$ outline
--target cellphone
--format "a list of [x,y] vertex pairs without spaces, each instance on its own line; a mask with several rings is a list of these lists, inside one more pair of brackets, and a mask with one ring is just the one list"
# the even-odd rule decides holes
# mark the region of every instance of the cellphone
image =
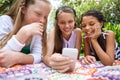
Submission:
[[78,49],[74,48],[63,48],[62,51],[62,55],[66,56],[74,60],[77,60],[78,54]]

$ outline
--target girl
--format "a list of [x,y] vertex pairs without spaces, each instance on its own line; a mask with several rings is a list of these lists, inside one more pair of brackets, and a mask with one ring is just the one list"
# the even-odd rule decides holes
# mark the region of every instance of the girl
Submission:
[[[46,31],[47,18],[50,11],[51,5],[50,7],[50,2],[47,0],[15,0],[15,1],[11,8],[6,14],[1,16],[0,19],[0,26],[1,24],[0,33],[0,49],[1,47],[0,54],[0,66],[7,67],[14,66],[12,65],[19,64],[26,64],[37,63],[41,61],[42,47],[43,45],[43,50],[46,45]],[[30,44],[30,54],[28,55],[21,52],[20,52],[24,47],[29,46]]]
[[[76,14],[75,10],[68,6],[61,6],[63,7],[59,7],[56,12],[55,19],[55,27],[48,35],[48,44],[47,46],[48,50],[46,55],[44,57],[43,55],[43,60],[46,64],[54,69],[58,70],[60,72],[64,72],[72,70],[74,67],[74,61],[70,59],[69,58],[62,55],[61,56],[62,50],[62,49],[66,47],[69,48],[77,48],[79,53],[80,53],[81,44],[82,40],[81,35],[81,31],[78,27],[77,29],[75,24],[76,22]],[[78,56],[79,58],[79,55]]]
[[84,45],[85,49],[84,47],[85,55],[86,56],[85,59],[81,62],[84,64],[92,63],[99,60],[105,65],[112,65],[112,64],[114,60],[114,53],[118,51],[114,51],[116,50],[118,46],[116,45],[114,32],[109,30],[109,31],[104,32],[102,28],[104,27],[104,22],[106,21],[102,13],[96,10],[89,10],[89,11],[83,14],[81,18],[81,22],[82,30],[83,31],[85,35],[84,38]]

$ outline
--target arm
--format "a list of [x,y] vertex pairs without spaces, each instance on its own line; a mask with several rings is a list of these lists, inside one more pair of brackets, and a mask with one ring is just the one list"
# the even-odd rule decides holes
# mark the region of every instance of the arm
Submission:
[[[32,52],[31,55],[21,54],[23,53],[19,52],[25,45],[25,44],[29,38],[33,37],[35,35],[42,35],[43,30],[42,29],[42,25],[39,23],[33,23],[29,25],[27,25],[21,28],[17,34],[13,36],[12,37],[2,49],[2,50],[7,52],[3,53],[5,52],[1,53],[0,59],[3,59],[0,61],[4,60],[5,61],[1,62],[1,65],[4,65],[10,62],[7,61],[9,61],[9,57],[7,59],[7,55],[6,56],[3,57],[2,55],[4,54],[9,54],[8,55],[9,56],[13,57],[13,56],[10,55],[14,54],[14,56],[20,56],[14,59],[12,59],[16,61],[11,61],[10,60],[11,64],[5,66],[5,67],[7,66],[11,66],[15,64],[30,64],[34,62],[35,63],[40,62],[41,58],[40,59],[41,55],[40,57],[41,53],[41,49],[40,48],[41,48],[41,41],[40,44],[36,43],[39,45],[40,45],[40,47],[39,47],[35,45],[33,48],[35,49],[30,51]],[[40,39],[34,39],[36,40],[35,42],[35,44],[37,40],[40,41],[42,40]],[[39,51],[37,52],[35,51],[39,50],[40,49],[40,52]],[[24,59],[24,60],[22,59],[23,57]],[[15,54],[18,53],[20,54]]]
[[[27,63],[27,64],[32,64],[30,62],[32,62],[33,58],[32,56],[29,55],[23,54],[19,52],[16,52],[16,51],[9,51],[9,50],[5,50],[5,51],[4,50],[0,50],[0,65],[1,67],[6,67],[8,68],[16,64],[26,64]],[[31,61],[30,60],[31,60]],[[29,63],[28,63],[29,62]]]
[[83,60],[82,61],[83,65],[84,64],[94,63],[96,61],[95,57],[90,55],[90,47],[89,43],[90,39],[88,38],[83,38],[84,44],[84,52],[85,56]]
[[92,44],[95,50],[101,61],[104,65],[112,65],[112,64],[114,60],[114,54],[115,50],[114,52],[115,46],[115,36],[113,32],[112,31],[108,31],[106,37],[106,52],[104,52],[98,43],[96,39],[92,38],[94,39],[91,39]]
[[50,57],[53,53],[54,49],[54,29],[53,29],[48,33],[47,40],[47,52],[45,56],[42,56],[42,59],[44,63],[48,66],[50,66],[49,60],[50,62]]
[[78,28],[76,28],[76,43],[75,47],[78,49],[78,60],[80,56],[81,47],[82,43],[82,34],[80,29]]
[[[16,64],[28,64],[37,63],[41,61],[42,46],[41,37],[42,36],[34,36],[31,43],[31,48],[30,46],[31,50],[30,52],[31,52],[29,55],[22,53],[16,50],[21,50],[18,48],[19,44],[17,47],[15,47],[16,43],[14,42],[13,41],[14,45],[14,46],[9,47],[11,48],[4,47],[8,49],[2,50],[0,51],[1,55],[0,53],[0,63],[1,65],[0,66],[6,67],[10,67]],[[12,43],[11,45],[13,45]]]
[[34,35],[36,36],[33,36],[32,41],[30,47],[30,54],[28,55],[31,55],[34,59],[35,60],[31,62],[35,63],[39,63],[41,61],[42,49],[42,36],[38,35]]
[[[19,42],[16,38],[17,37],[13,36],[12,37],[8,42],[2,49],[1,47],[0,54],[0,66],[5,67],[9,67],[19,63],[19,61],[22,62],[20,61],[24,59],[23,58],[25,59],[26,58],[28,59],[33,57],[30,56],[26,56],[28,57],[22,55],[25,55],[15,51],[18,51],[16,50],[20,51],[22,47],[23,49],[24,45],[20,43]],[[13,24],[12,20],[9,16],[5,15],[4,15],[0,17],[0,39],[3,38],[3,37],[11,32],[13,28]],[[26,61],[25,62],[26,64]]]
[[89,38],[83,38],[84,44],[84,56],[86,56],[90,54],[90,49],[89,42]]

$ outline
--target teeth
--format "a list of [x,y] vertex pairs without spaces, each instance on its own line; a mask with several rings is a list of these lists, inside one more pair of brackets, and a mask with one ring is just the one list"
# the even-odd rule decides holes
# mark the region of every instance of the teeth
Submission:
[[87,32],[89,34],[92,32]]
[[82,38],[87,38],[89,36],[85,36]]

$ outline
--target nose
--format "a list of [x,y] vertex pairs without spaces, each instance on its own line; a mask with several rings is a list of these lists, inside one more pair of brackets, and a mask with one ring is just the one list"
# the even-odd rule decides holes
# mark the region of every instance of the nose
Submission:
[[67,27],[69,27],[69,24],[64,25]]
[[85,28],[87,30],[91,28],[87,25]]
[[46,23],[46,19],[43,17],[41,17],[39,21],[41,22],[39,23],[45,24]]

